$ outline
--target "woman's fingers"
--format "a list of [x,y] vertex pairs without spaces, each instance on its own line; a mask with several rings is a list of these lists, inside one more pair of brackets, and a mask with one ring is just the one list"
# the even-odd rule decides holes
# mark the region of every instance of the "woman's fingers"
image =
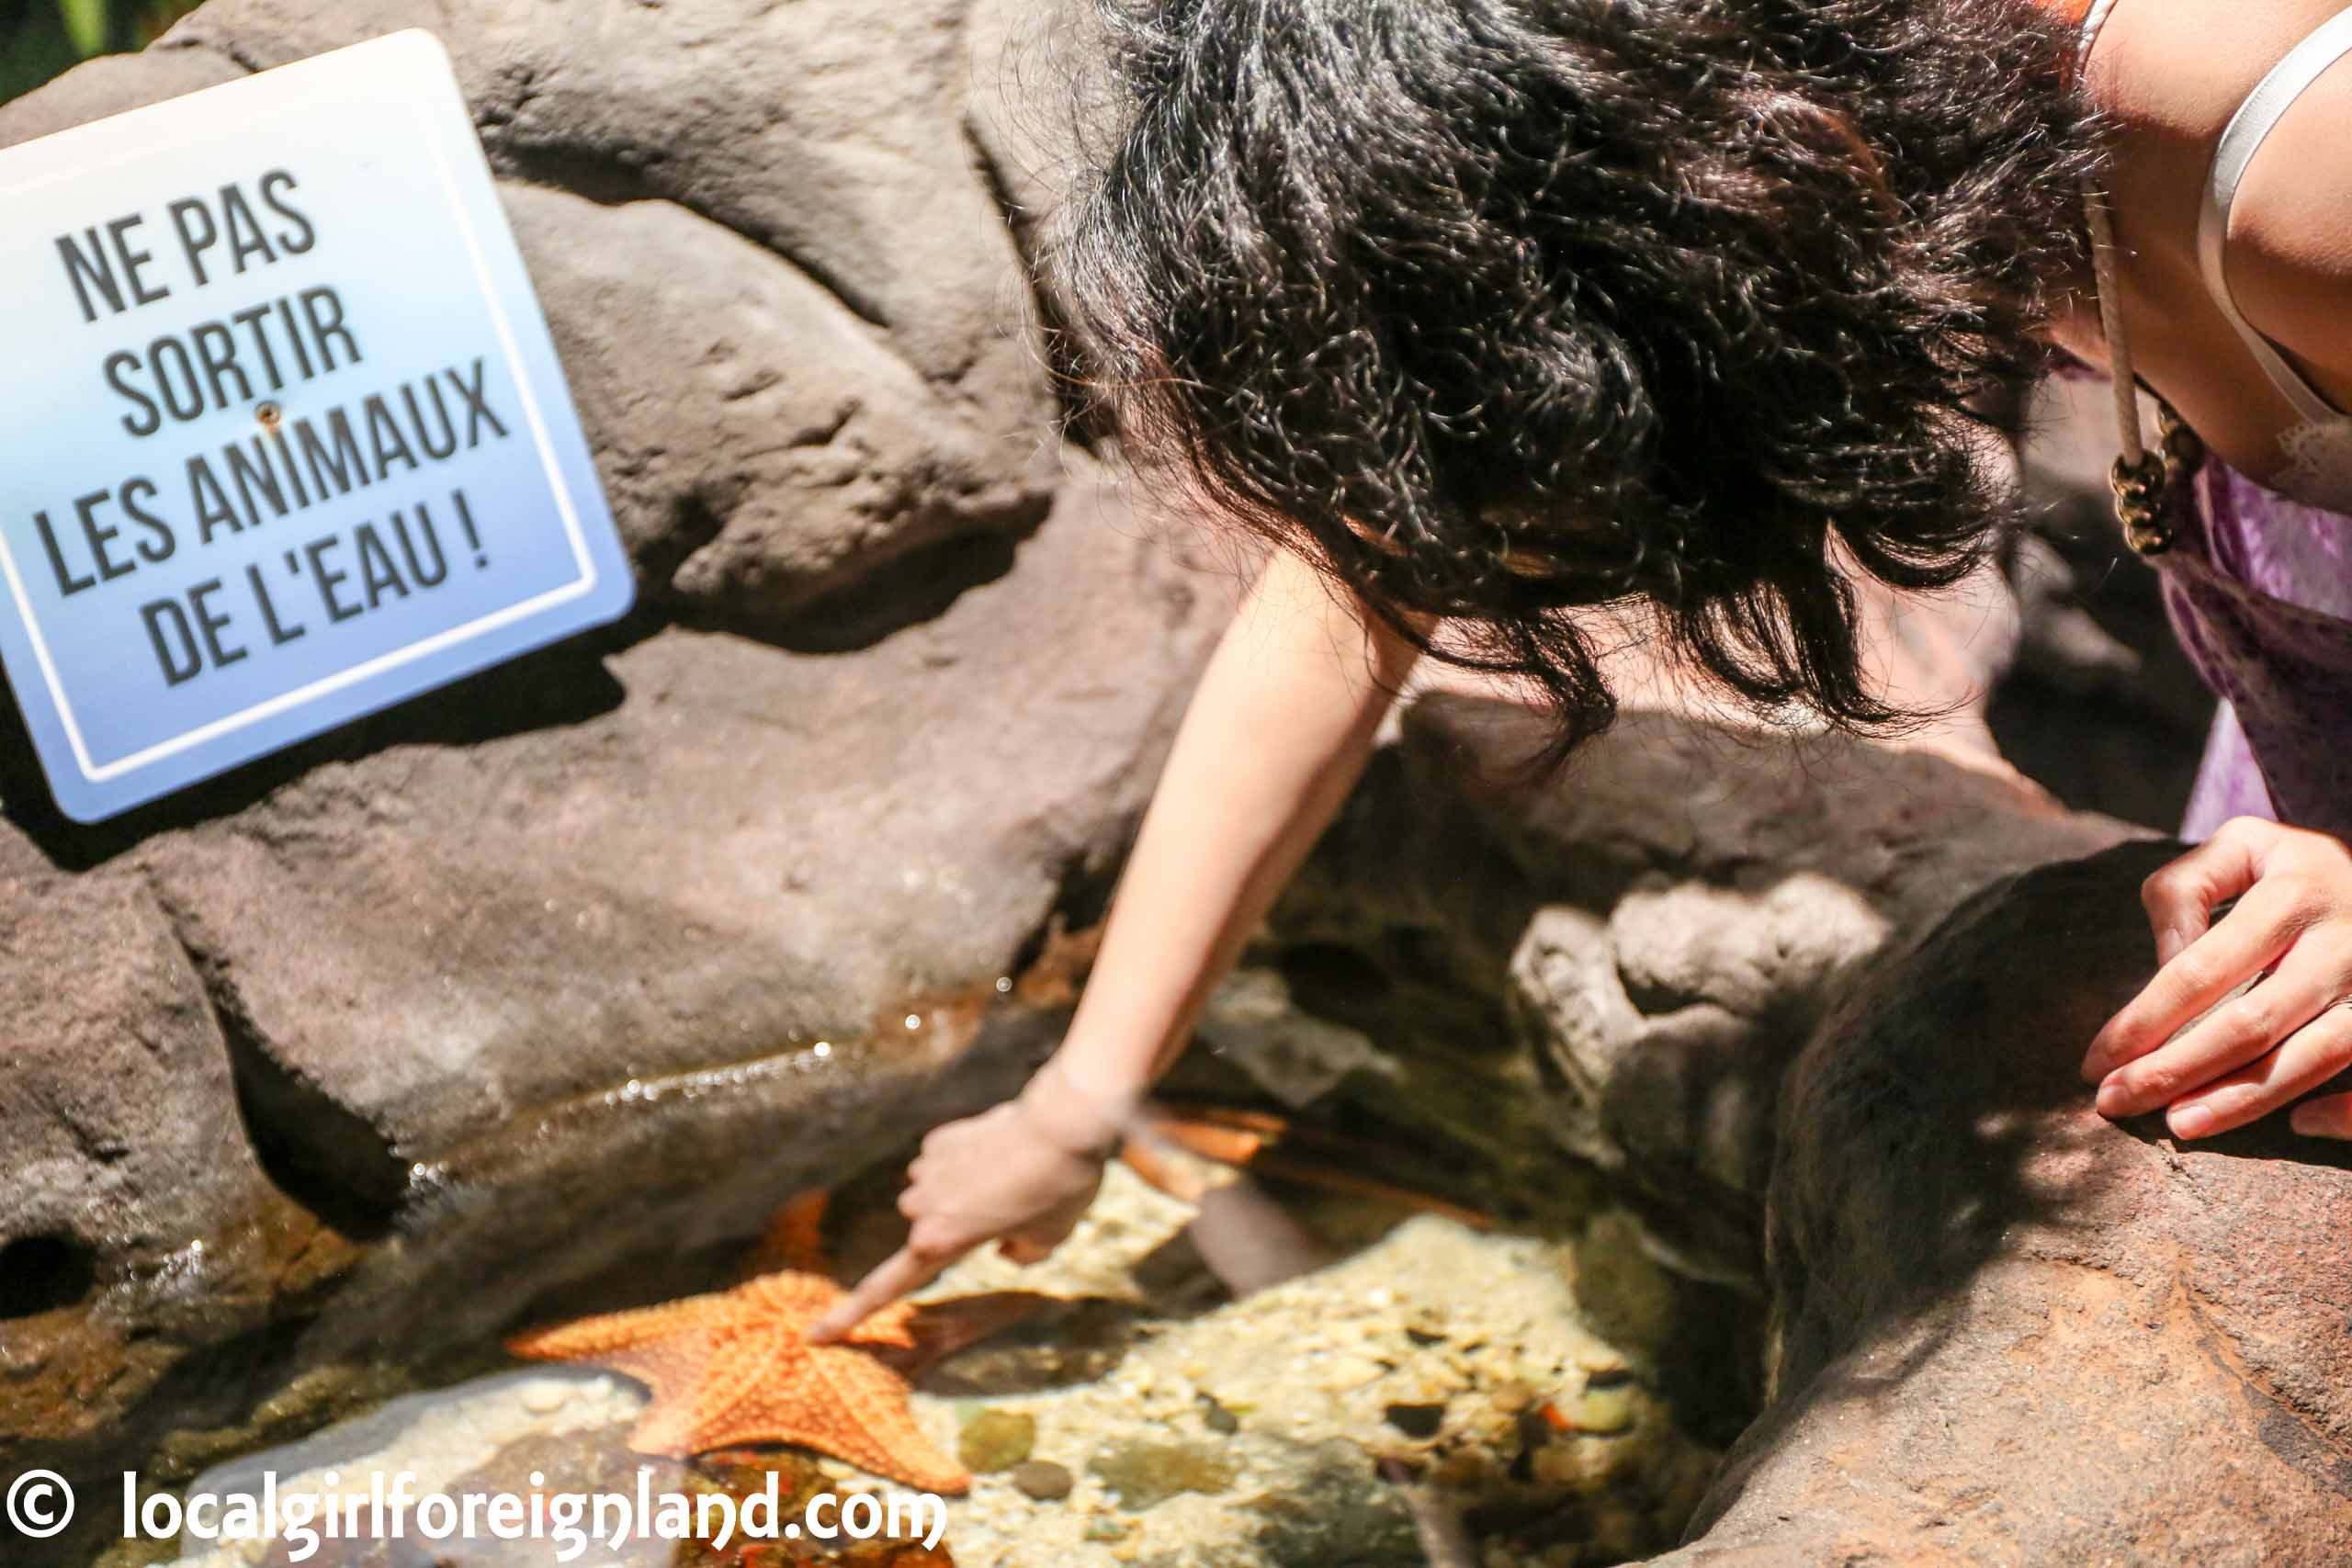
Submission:
[[[2244,1126],[2302,1097],[2352,1064],[2352,1009],[2339,1003],[2327,1008],[2275,1049],[2249,1066],[2172,1104],[2165,1116],[2170,1131],[2183,1141],[2206,1137]],[[2316,1119],[2329,1126],[2345,1126],[2348,1131],[2324,1135],[2352,1136],[2352,1122],[2321,1111]],[[2297,1131],[2305,1133],[2308,1106],[2298,1109],[2291,1122]],[[2328,1096],[2311,1104],[2322,1106],[2352,1099],[2346,1096]]]
[[2335,1093],[2314,1098],[2296,1107],[2290,1116],[2290,1125],[2295,1132],[2303,1135],[2352,1141],[2352,1093]]
[[946,1247],[923,1244],[919,1233],[903,1247],[871,1271],[834,1307],[808,1330],[806,1337],[811,1343],[824,1344],[840,1338],[874,1312],[922,1287],[939,1275],[969,1247]]
[[2164,1045],[2176,1032],[2267,967],[2292,942],[2300,926],[2292,892],[2264,882],[2244,895],[2232,911],[2163,964],[2143,991],[2109,1021],[2095,1038],[2081,1067],[2086,1081],[2098,1081]]
[[1099,1175],[1007,1235],[1000,1247],[1008,1258],[1024,1267],[1043,1260],[1066,1240],[1091,1206],[1100,1184]]
[[[2085,1077],[2098,1081],[2098,1109],[2108,1116],[2130,1116],[2165,1107],[2175,1136],[2206,1137],[2250,1122],[2310,1093],[2352,1064],[2352,852],[2333,836],[2240,818],[2146,880],[2142,896],[2156,942],[2160,967],[2144,989],[2102,1027],[2081,1065]],[[2329,1095],[2296,1107],[2292,1124],[2314,1135],[2352,1137],[2352,1095]],[[2213,921],[2211,910],[2234,899],[2231,912]]]
[[2242,817],[2225,823],[2206,841],[2153,874],[2142,886],[2142,898],[2154,938],[2159,966],[2167,964],[2210,929],[2211,909],[2252,888],[2259,875],[2259,845],[2267,826]]
[[[2303,942],[2287,952],[2275,972],[2241,994],[2222,1002],[2177,1037],[2118,1066],[2099,1086],[2095,1104],[2101,1114],[2120,1119],[2153,1111],[2260,1059],[2316,1018],[2344,994],[2344,964],[2322,943]],[[2215,940],[2238,915],[2234,913],[2207,939]]]

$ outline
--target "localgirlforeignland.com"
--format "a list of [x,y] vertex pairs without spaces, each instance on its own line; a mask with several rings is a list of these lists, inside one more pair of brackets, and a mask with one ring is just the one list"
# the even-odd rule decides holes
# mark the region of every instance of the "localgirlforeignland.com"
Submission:
[[414,1473],[372,1474],[366,1493],[345,1489],[333,1472],[296,1491],[281,1491],[276,1474],[265,1472],[257,1492],[139,1495],[138,1476],[123,1474],[123,1539],[169,1542],[185,1536],[203,1542],[283,1540],[290,1562],[305,1562],[328,1540],[533,1540],[553,1544],[556,1562],[573,1562],[595,1544],[617,1553],[632,1540],[703,1540],[722,1552],[733,1541],[872,1540],[885,1536],[936,1547],[947,1522],[944,1500],[934,1493],[819,1493],[794,1519],[785,1514],[779,1474],[769,1473],[765,1491],[744,1498],[724,1494],[653,1493],[650,1471],[639,1470],[635,1492],[546,1493],[538,1472],[529,1477],[534,1492],[519,1494],[419,1494]]

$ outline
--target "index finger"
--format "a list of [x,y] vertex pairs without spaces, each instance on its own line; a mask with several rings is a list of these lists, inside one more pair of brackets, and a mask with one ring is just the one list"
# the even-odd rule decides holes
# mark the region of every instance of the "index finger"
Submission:
[[839,1303],[805,1333],[808,1342],[821,1344],[839,1339],[873,1313],[934,1280],[956,1257],[953,1254],[933,1259],[919,1256],[910,1247],[903,1247],[868,1273]]
[[2188,852],[2146,878],[2141,896],[2156,942],[2159,966],[2166,964],[2210,929],[2214,908],[2248,891],[2259,880],[2260,871],[2246,819],[2237,818],[2225,824],[2204,843]]
[[2289,897],[2267,882],[2257,884],[2230,913],[2164,964],[2139,995],[2107,1022],[2096,1037],[2082,1066],[2085,1078],[2094,1081],[2164,1044],[2180,1030],[2265,969],[2293,943],[2298,932]]

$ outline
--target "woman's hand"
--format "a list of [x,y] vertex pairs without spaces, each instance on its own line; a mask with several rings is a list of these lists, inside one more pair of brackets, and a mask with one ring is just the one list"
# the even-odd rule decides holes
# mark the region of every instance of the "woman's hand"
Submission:
[[[2145,989],[2101,1029],[2083,1064],[2084,1078],[2099,1083],[2096,1108],[2109,1118],[2133,1116],[2166,1107],[2169,1130],[2181,1140],[2205,1137],[2245,1124],[2301,1098],[2352,1064],[2352,850],[2331,836],[2243,817],[2226,823],[2210,840],[2149,877],[2142,895],[2155,937],[2160,969]],[[2295,1132],[2352,1139],[2352,1095],[2337,1092],[2297,1105],[2290,1121]],[[2237,903],[2217,922],[2211,911],[2233,898]]]
[[1351,593],[1335,592],[1314,563],[1284,550],[1272,553],[1210,660],[1179,731],[1109,914],[1098,959],[1060,1050],[1013,1103],[931,1134],[899,1204],[913,1225],[907,1246],[862,1281],[818,1327],[818,1337],[838,1337],[862,1317],[931,1280],[968,1249],[996,1238],[1017,1261],[1040,1258],[1068,1234],[1099,1186],[1102,1164],[1141,1095],[1182,1050],[1206,999],[1362,772],[1380,726],[1431,626],[1415,620],[1412,637]]
[[990,1240],[998,1241],[1006,1256],[1024,1264],[1041,1260],[1069,1235],[1099,1190],[1106,1157],[1116,1146],[1125,1114],[1120,1108],[1074,1087],[1049,1062],[1019,1097],[977,1116],[939,1126],[926,1136],[898,1205],[911,1225],[902,1248],[865,1276],[808,1335],[818,1343],[838,1338],[871,1313],[927,1283],[965,1254]]

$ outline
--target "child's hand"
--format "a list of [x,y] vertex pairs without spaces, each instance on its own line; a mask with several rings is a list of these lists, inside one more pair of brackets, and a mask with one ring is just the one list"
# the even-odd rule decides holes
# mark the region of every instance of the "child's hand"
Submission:
[[[2101,1029],[2083,1064],[2084,1077],[2099,1083],[2096,1108],[2109,1117],[2134,1116],[2165,1106],[2172,1134],[2192,1140],[2238,1127],[2294,1101],[2352,1064],[2352,851],[2335,838],[2255,818],[2236,818],[2224,825],[2212,839],[2148,878],[2142,896],[2154,930],[2160,969],[2146,988]],[[2338,1092],[2297,1105],[2290,1124],[2301,1134],[2352,1139],[2352,1095]],[[2211,920],[2213,908],[2234,898],[2237,904],[2218,923]],[[2260,977],[2239,997],[2230,993]]]
[[1068,1235],[1098,1191],[1107,1155],[1117,1145],[1119,1117],[1065,1087],[1049,1065],[1020,1097],[977,1116],[940,1126],[926,1136],[898,1205],[911,1224],[906,1245],[865,1277],[808,1335],[816,1343],[836,1339],[879,1308],[928,1283],[965,1254],[995,1239],[1007,1256],[1023,1264],[1041,1260]]

